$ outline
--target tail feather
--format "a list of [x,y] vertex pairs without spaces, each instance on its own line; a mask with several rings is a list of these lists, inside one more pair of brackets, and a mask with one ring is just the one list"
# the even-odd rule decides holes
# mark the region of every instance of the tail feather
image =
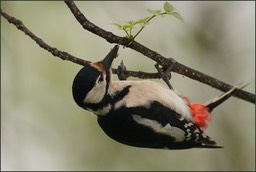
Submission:
[[235,90],[240,89],[242,89],[248,85],[248,83],[246,84],[240,84],[236,86],[233,87],[233,88],[226,92],[222,94],[221,95],[214,98],[208,101],[204,104],[208,109],[209,113],[210,112],[216,107],[225,101],[229,98],[234,94]]
[[216,107],[222,103],[226,100],[231,96],[232,96],[235,90],[237,89],[241,89],[248,85],[249,84],[242,84],[235,86],[231,89],[225,93],[212,99],[207,102],[203,104],[197,104],[191,103],[188,97],[184,97],[190,107],[192,112],[192,116],[193,120],[197,126],[204,130],[205,129],[207,128],[207,124],[212,118],[211,111]]

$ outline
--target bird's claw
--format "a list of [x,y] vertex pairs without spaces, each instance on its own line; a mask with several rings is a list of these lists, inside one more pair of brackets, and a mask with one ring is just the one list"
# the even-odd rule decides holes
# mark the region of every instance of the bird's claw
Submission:
[[173,70],[174,64],[177,62],[173,59],[172,58],[168,59],[172,62],[170,62],[170,66],[160,68],[158,63],[155,64],[155,68],[156,68],[160,76],[163,80],[168,86],[169,88],[173,90],[173,88],[171,84],[170,83],[172,68]]

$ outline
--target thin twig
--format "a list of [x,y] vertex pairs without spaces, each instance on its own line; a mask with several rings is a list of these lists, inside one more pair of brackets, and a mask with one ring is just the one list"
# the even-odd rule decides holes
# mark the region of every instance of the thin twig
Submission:
[[[41,47],[49,52],[53,55],[62,59],[63,60],[65,60],[70,61],[83,66],[88,63],[90,63],[90,61],[87,61],[73,56],[66,52],[58,50],[58,49],[51,46],[45,43],[42,39],[38,37],[33,33],[19,20],[14,17],[13,17],[2,11],[2,8],[1,11],[1,15],[10,23],[16,26],[16,27],[27,35],[32,39]],[[124,73],[126,76],[127,77],[137,77],[143,79],[149,79],[156,78],[160,78],[158,73],[148,73],[140,71],[136,72],[136,71],[125,70]],[[112,69],[114,74],[118,73],[117,72],[117,69]]]

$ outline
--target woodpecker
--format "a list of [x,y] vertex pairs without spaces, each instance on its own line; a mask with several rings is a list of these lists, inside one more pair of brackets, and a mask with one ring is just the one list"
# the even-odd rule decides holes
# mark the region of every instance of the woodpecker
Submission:
[[192,104],[187,97],[180,95],[177,91],[170,89],[163,85],[153,81],[148,80],[134,81],[113,81],[111,77],[112,73],[111,67],[113,60],[117,57],[118,45],[115,46],[102,61],[87,64],[78,72],[73,81],[72,90],[74,100],[78,106],[95,114],[99,125],[108,136],[116,141],[130,146],[146,148],[169,149],[207,148],[221,148],[215,141],[205,134],[205,129],[212,116],[211,111],[217,106],[230,97],[236,88],[235,87],[218,97],[205,104]]

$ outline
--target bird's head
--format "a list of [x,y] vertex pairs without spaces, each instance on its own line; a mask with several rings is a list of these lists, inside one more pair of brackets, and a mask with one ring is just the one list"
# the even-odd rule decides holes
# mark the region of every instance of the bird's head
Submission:
[[73,81],[72,89],[73,97],[78,106],[79,106],[85,109],[84,104],[96,104],[102,101],[102,100],[107,93],[108,88],[111,80],[111,65],[113,61],[117,56],[118,49],[118,45],[115,45],[114,47],[103,60],[95,63],[91,63],[87,64],[78,72]]

